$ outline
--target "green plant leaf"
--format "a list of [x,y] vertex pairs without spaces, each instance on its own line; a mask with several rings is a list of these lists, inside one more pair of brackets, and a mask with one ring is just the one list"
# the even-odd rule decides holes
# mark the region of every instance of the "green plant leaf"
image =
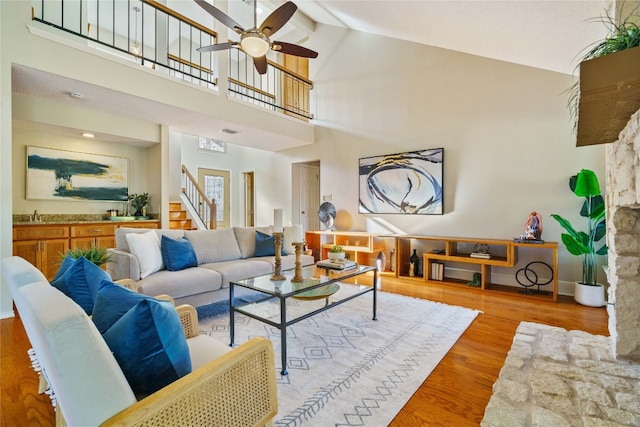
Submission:
[[582,255],[588,252],[588,248],[577,239],[569,234],[563,233],[561,236],[562,241],[570,253],[577,256]]
[[579,197],[592,197],[601,195],[599,184],[597,177],[593,171],[587,169],[583,169],[577,174],[577,178],[575,184],[574,194]]

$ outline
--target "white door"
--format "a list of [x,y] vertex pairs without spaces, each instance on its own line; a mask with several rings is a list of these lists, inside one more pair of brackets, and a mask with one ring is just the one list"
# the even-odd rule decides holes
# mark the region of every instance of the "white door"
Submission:
[[299,183],[300,195],[299,193],[300,222],[304,231],[311,231],[320,230],[320,226],[318,217],[318,213],[320,202],[320,188],[319,179],[320,171],[319,166],[311,165],[301,164],[299,170]]

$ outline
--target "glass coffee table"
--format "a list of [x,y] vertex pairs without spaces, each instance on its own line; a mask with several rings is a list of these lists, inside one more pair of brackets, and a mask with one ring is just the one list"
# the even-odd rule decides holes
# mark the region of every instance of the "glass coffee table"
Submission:
[[[272,281],[271,274],[230,283],[230,345],[234,347],[235,323],[235,313],[240,313],[255,319],[279,329],[281,337],[281,347],[282,375],[287,375],[287,355],[286,328],[291,325],[357,297],[372,292],[372,318],[376,321],[377,301],[377,271],[376,267],[359,265],[352,269],[346,270],[332,270],[310,266],[302,268],[302,274],[305,279],[303,283],[292,283],[291,280],[294,276],[294,270],[283,271],[284,280]],[[373,279],[371,287],[360,285],[358,291],[329,302],[329,297],[335,294],[340,288],[339,282],[365,274],[373,271]],[[312,309],[304,314],[295,316],[287,316],[287,302],[288,298],[305,299],[326,299],[326,303],[323,307]],[[236,287],[246,288],[264,296],[253,302],[236,304],[234,293]],[[279,313],[274,313],[264,309],[266,304],[272,304],[276,300],[279,305]]]

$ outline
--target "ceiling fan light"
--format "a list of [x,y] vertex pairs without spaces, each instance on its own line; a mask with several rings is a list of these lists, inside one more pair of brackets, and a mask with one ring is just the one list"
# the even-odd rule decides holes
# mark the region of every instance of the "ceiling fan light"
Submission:
[[242,36],[240,44],[243,50],[249,55],[253,57],[260,57],[264,56],[268,52],[270,45],[268,40],[264,37],[256,33],[247,33]]

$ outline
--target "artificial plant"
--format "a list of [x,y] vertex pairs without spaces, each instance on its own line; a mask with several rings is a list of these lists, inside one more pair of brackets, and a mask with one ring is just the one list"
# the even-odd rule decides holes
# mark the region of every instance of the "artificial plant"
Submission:
[[568,220],[557,214],[550,215],[568,232],[561,235],[562,242],[570,253],[577,256],[582,256],[582,284],[597,286],[597,255],[606,255],[608,250],[606,245],[603,241],[598,249],[600,242],[606,235],[605,203],[600,190],[598,179],[593,171],[583,168],[579,173],[571,177],[569,181],[569,187],[575,195],[584,199],[580,215],[587,219],[587,231],[577,231]]

